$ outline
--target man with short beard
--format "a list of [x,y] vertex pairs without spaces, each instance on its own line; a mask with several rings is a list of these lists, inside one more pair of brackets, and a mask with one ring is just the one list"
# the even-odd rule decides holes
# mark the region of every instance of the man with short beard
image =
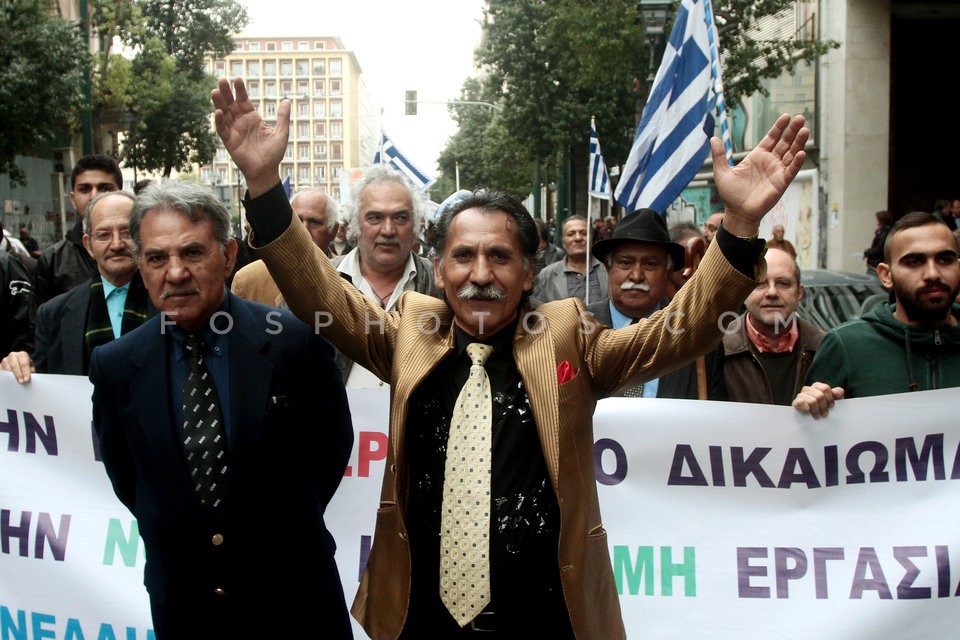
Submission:
[[877,273],[883,285],[894,292],[896,303],[879,305],[860,318],[833,328],[822,341],[807,376],[807,384],[796,397],[793,406],[818,418],[825,416],[837,399],[889,394],[960,386],[960,330],[952,306],[960,288],[960,262],[955,238],[947,226],[930,213],[914,212],[904,216],[892,226],[885,243],[884,261],[878,264]]

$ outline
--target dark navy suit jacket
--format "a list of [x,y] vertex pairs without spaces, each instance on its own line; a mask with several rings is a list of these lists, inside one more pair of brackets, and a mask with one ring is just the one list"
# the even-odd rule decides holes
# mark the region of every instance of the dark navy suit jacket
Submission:
[[91,364],[94,422],[103,462],[117,495],[136,517],[146,552],[145,584],[151,600],[156,631],[167,630],[166,637],[350,637],[350,624],[334,559],[335,543],[324,522],[324,512],[345,471],[354,438],[346,394],[329,344],[289,312],[228,296],[233,328],[228,334],[230,425],[228,447],[227,493],[221,515],[212,517],[199,502],[188,474],[171,404],[179,401],[179,390],[169,389],[168,336],[161,333],[161,316],[156,316],[137,329],[93,352]]

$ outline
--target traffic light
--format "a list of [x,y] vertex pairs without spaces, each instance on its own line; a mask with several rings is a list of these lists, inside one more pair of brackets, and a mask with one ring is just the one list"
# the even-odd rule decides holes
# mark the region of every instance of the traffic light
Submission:
[[417,115],[417,91],[413,90],[406,90],[405,109],[405,115]]

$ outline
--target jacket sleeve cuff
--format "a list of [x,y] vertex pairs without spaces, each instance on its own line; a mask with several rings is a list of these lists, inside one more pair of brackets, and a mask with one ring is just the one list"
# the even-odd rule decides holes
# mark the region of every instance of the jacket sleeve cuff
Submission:
[[765,248],[765,240],[761,238],[741,238],[727,231],[721,223],[714,239],[717,243],[724,256],[736,270],[752,280],[756,278],[756,266]]
[[291,223],[291,208],[284,189],[282,183],[278,182],[271,190],[253,199],[249,199],[249,192],[244,194],[243,204],[256,241],[256,246],[263,246],[280,237]]

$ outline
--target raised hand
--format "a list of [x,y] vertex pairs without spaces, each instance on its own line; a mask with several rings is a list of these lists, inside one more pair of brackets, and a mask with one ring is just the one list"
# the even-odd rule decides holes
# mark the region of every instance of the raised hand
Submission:
[[761,219],[780,199],[788,186],[797,175],[806,157],[804,148],[810,132],[804,125],[804,117],[799,115],[792,118],[787,114],[782,114],[777,120],[760,143],[737,166],[731,167],[726,160],[724,146],[721,140],[715,137],[711,139],[715,182],[719,195],[725,206],[723,225],[728,231],[740,236],[750,236],[757,232]]
[[245,177],[250,197],[256,197],[274,187],[280,180],[279,166],[286,150],[289,134],[290,100],[283,100],[279,105],[275,127],[270,126],[258,114],[249,98],[243,79],[238,77],[233,80],[234,91],[231,90],[230,83],[226,78],[220,78],[216,89],[211,92],[211,98],[215,107],[214,119],[217,132],[229,154]]

